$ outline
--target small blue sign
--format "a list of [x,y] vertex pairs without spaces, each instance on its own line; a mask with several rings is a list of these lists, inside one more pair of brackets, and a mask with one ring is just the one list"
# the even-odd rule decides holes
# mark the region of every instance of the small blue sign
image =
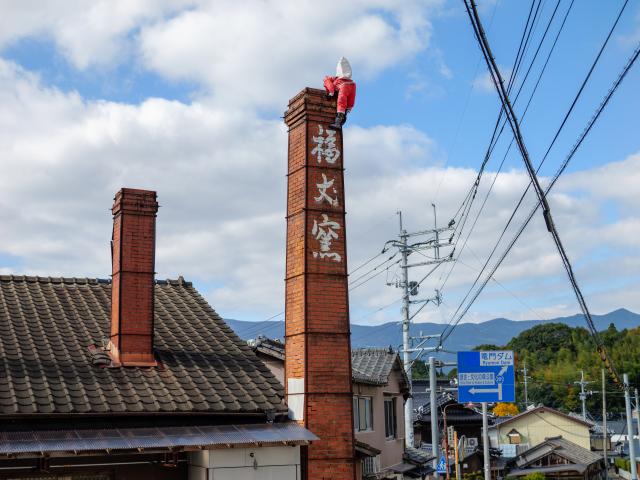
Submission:
[[446,456],[442,455],[437,465],[436,472],[436,473],[441,474],[447,474],[445,457]]
[[458,399],[459,403],[471,402],[476,403],[515,402],[515,386],[514,355],[513,351],[469,351],[467,352],[458,352]]

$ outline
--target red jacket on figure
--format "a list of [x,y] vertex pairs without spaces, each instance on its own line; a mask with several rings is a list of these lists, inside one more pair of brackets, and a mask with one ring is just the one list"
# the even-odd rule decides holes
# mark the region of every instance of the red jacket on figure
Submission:
[[337,112],[346,113],[350,111],[353,107],[355,102],[356,88],[356,84],[350,78],[331,76],[326,76],[324,79],[324,86],[326,90],[330,95],[334,94],[336,90],[338,91],[337,108]]
[[337,65],[336,72],[336,76],[326,76],[324,79],[324,86],[327,92],[331,97],[338,91],[337,106],[337,111],[336,118],[333,124],[329,125],[329,128],[340,129],[346,120],[347,113],[351,111],[355,103],[356,85],[351,79],[352,72],[351,67],[347,59],[342,56]]

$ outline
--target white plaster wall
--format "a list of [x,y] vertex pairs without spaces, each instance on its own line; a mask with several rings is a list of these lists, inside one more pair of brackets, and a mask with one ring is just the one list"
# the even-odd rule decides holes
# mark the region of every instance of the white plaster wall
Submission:
[[189,480],[300,480],[300,448],[288,446],[277,447],[240,448],[207,450],[190,453]]

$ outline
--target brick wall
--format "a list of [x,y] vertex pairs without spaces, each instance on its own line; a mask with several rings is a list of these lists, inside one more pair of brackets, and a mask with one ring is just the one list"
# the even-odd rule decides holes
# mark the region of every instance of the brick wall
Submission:
[[156,198],[156,192],[123,188],[116,194],[112,211],[114,217],[112,261],[112,312],[111,333],[112,353],[114,361],[127,365],[155,365],[153,350],[155,240],[155,222],[158,205]]
[[309,480],[326,479],[353,479],[355,475],[348,299],[342,133],[326,128],[335,119],[335,100],[328,99],[321,90],[307,88],[290,100],[284,120],[289,128],[288,163],[288,176],[285,332],[286,340],[285,382],[292,416],[321,438],[308,447],[304,468]]

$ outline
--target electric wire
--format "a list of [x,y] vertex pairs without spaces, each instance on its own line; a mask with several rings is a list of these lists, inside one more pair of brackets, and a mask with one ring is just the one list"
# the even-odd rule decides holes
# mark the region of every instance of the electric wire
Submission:
[[[509,82],[511,82],[517,73],[521,55],[523,52],[523,45],[526,38],[528,38],[527,34],[533,26],[533,22],[531,22],[531,16],[536,4],[536,0],[532,0],[527,18],[520,40],[514,63],[514,68],[512,69]],[[468,194],[453,218],[455,219],[462,208],[465,205],[469,198],[475,197],[474,189],[478,185],[488,158],[486,158],[479,170],[476,181],[475,182],[470,189]],[[500,121],[502,117],[503,111],[502,107],[501,107],[498,118],[495,125],[490,143],[490,148],[492,148]],[[458,222],[454,230],[454,236],[460,223]],[[536,9],[536,17],[540,4],[538,1],[538,9]]]
[[[622,9],[608,34],[581,85],[571,105],[560,126],[557,130],[545,156],[540,163],[536,171],[536,173],[540,170],[561,130],[563,129],[568,117],[571,113],[583,91],[583,90],[600,58],[602,53],[608,42],[626,5],[626,1]],[[482,273],[492,258],[508,228],[513,220],[530,187],[531,183],[529,185],[521,196],[518,202],[493,248],[483,267],[456,311],[448,325],[452,323],[459,310],[477,283]],[[573,1],[565,16],[564,22],[573,3]],[[554,42],[554,46],[558,38],[558,34]],[[549,55],[545,64],[545,68],[549,59]]]
[[[571,160],[586,137],[591,130],[615,92],[637,59],[640,54],[640,44],[638,44],[635,51],[629,59],[609,90],[586,126],[575,143],[567,156],[547,187],[545,193],[548,194],[555,185],[558,179],[566,169]],[[462,315],[464,316],[489,280],[495,273],[532,219],[541,204],[536,204],[531,210],[517,232],[513,237],[508,245],[470,301],[467,305]]]
[[385,268],[378,271],[369,277],[362,281],[356,284],[351,283],[349,286],[349,291],[352,291],[367,283],[381,274],[387,271],[392,267],[397,264],[401,263],[401,259],[399,259],[389,265]]
[[382,251],[377,254],[361,264],[357,267],[348,273],[350,274],[348,275],[352,275],[356,272],[376,259],[385,253],[387,252],[383,249]]
[[[461,237],[478,190],[480,182],[486,166],[505,127],[506,119],[502,119],[504,111],[501,106],[489,145],[475,181],[462,204],[466,206],[470,196],[472,198],[465,210],[465,216],[461,226],[459,221],[451,238],[456,235],[459,225],[460,233],[454,245],[453,254]],[[529,22],[534,3],[533,1],[520,43],[512,71],[509,80],[507,91],[511,91],[520,68],[521,63],[529,46],[529,40],[535,24],[539,18],[538,15],[540,3],[536,9],[533,21]],[[517,101],[535,62],[557,12],[560,2],[558,0],[532,59],[516,94],[514,105]],[[496,180],[496,174],[489,189],[463,244],[462,249],[457,253],[459,257],[467,243],[468,239],[476,224]],[[560,33],[564,27],[564,20],[555,41],[539,76],[535,87],[530,96],[525,112],[528,108],[534,96],[551,54],[555,48],[555,44]],[[441,290],[445,286],[455,267],[455,262],[445,277]],[[510,145],[497,171],[500,172],[510,149]],[[573,3],[573,0],[565,16],[565,21]]]
[[[480,207],[461,247],[458,251],[457,258],[460,258],[477,223],[483,211],[492,190],[507,158],[514,140],[512,139],[507,149],[487,191]],[[572,0],[567,10],[550,49],[543,66],[539,74],[535,85],[531,93],[521,118],[522,122],[526,115],[539,86],[549,61],[555,49],[558,39],[564,28],[568,16],[573,6],[574,0]],[[514,101],[515,105],[525,84],[532,67],[542,46],[560,4],[560,0],[558,0],[533,58],[516,94]],[[455,268],[457,262],[454,262],[448,272],[439,290],[443,290]],[[506,123],[504,119],[499,135],[501,135]],[[488,156],[492,151],[490,146],[485,157],[488,162]]]
[[[570,110],[563,120],[552,142],[553,143],[558,137],[560,130],[563,128],[570,113],[573,109],[587,82],[605,47],[622,12],[622,9],[621,12],[609,33],[609,34],[592,65],[575,98],[571,105]],[[514,217],[516,212],[523,201],[530,185],[529,185],[521,197],[506,225],[487,260],[483,269],[474,282],[468,293],[463,300],[464,302],[473,288],[477,283],[477,281],[480,277],[482,272],[492,257],[507,229]],[[546,158],[545,156],[535,172],[539,171]],[[552,148],[547,148],[547,155],[551,149]]]
[[[572,266],[553,221],[549,205],[546,199],[546,194],[540,185],[532,165],[520,131],[517,118],[513,110],[500,73],[496,65],[481,24],[474,0],[470,0],[470,9],[467,0],[464,0],[475,33],[490,71],[493,82],[504,106],[512,130],[538,198],[538,205],[543,206],[543,213],[547,229],[551,234],[561,257],[566,272],[595,342],[601,358],[616,384],[621,387],[621,381],[614,366],[608,356],[606,350],[599,337],[586,302],[577,282]],[[606,40],[597,57],[599,59],[628,2],[626,0]],[[590,76],[595,64],[587,75]],[[556,134],[552,143],[558,138]],[[561,126],[565,124],[567,116]],[[579,92],[584,88],[584,83]],[[571,108],[575,105],[575,100]]]
[[374,267],[365,273],[360,275],[360,276],[353,280],[349,280],[349,285],[351,285],[357,283],[362,279],[366,277],[377,270],[385,264],[390,261],[397,256],[398,252],[397,251],[394,253],[385,260]]

